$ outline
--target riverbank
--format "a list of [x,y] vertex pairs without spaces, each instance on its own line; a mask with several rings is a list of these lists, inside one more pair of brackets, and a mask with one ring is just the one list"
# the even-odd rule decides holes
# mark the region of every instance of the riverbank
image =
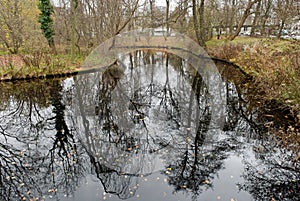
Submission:
[[217,40],[212,40],[207,43],[208,47],[207,50],[210,56],[225,60],[233,63],[241,67],[243,71],[252,76],[253,80],[248,85],[248,90],[252,92],[251,94],[255,94],[252,98],[253,107],[260,106],[275,100],[283,103],[291,107],[296,110],[300,111],[300,90],[299,92],[300,84],[300,41],[292,40],[286,40],[271,38],[260,38],[240,37],[233,41]]
[[257,121],[266,128],[266,130],[273,134],[274,141],[298,154],[296,156],[294,160],[296,161],[300,160],[300,79],[300,41],[292,40],[286,40],[271,38],[261,38],[239,37],[236,41],[214,40],[208,41],[207,46],[207,50],[210,56],[224,60],[239,66],[244,72],[251,76],[251,81],[246,83],[243,87],[247,95],[247,110],[253,111],[257,111]]
[[71,62],[71,56],[64,54],[59,54],[55,55],[45,52],[39,51],[28,54],[21,54],[17,55],[5,54],[0,55],[0,81],[12,81],[21,80],[38,79],[58,77],[62,77],[70,75],[76,74],[80,68],[82,62],[84,58],[81,56],[77,56],[73,62]]

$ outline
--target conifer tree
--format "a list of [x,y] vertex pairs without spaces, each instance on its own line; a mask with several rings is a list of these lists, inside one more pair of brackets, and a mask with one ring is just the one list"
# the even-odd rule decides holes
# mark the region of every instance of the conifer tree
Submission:
[[39,16],[38,20],[40,24],[40,27],[44,35],[48,42],[49,47],[51,48],[54,53],[56,53],[55,45],[54,40],[54,35],[53,20],[51,16],[54,12],[53,6],[51,5],[50,0],[40,0],[38,6],[41,12]]

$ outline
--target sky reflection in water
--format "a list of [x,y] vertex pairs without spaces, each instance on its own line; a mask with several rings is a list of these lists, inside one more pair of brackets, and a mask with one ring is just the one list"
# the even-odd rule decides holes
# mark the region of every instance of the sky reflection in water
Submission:
[[[254,132],[249,123],[239,111],[242,107],[231,79],[224,78],[224,84],[228,105],[224,130],[207,128],[211,117],[210,108],[210,95],[200,76],[181,59],[172,55],[160,53],[153,55],[146,52],[140,52],[136,55],[128,55],[122,58],[127,67],[115,65],[105,71],[69,78],[64,81],[52,80],[1,86],[2,100],[0,118],[1,131],[0,140],[1,200],[21,200],[37,198],[47,200],[152,200],[268,200],[272,198],[283,198],[280,200],[295,200],[299,189],[299,162],[291,164],[294,155],[289,151],[277,148],[274,143]],[[282,185],[282,192],[273,192]],[[262,179],[272,184],[267,185]],[[270,173],[269,168],[275,170]]]

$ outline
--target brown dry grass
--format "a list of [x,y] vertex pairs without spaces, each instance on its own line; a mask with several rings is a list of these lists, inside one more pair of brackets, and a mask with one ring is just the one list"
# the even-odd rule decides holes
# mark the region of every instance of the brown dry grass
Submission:
[[240,41],[223,43],[219,42],[219,46],[215,44],[208,48],[209,54],[214,57],[221,58],[239,65],[243,70],[254,77],[253,82],[249,83],[248,86],[253,95],[252,99],[255,106],[259,106],[271,100],[277,100],[287,104],[297,110],[300,110],[300,90],[299,92],[300,84],[300,41],[295,41],[272,39],[256,39],[250,40],[238,42]]

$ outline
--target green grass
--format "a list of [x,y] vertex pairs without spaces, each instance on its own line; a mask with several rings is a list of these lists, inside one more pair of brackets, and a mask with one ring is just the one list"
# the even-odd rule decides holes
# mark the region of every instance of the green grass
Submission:
[[8,55],[9,53],[10,52],[4,51],[0,49],[0,56],[4,55]]
[[267,40],[265,38],[261,38],[245,37],[237,37],[235,40],[231,41],[225,38],[219,39],[214,38],[206,42],[206,45],[209,47],[216,47],[221,45],[230,44],[236,44],[240,43],[245,44],[252,44],[259,41],[263,40]]

